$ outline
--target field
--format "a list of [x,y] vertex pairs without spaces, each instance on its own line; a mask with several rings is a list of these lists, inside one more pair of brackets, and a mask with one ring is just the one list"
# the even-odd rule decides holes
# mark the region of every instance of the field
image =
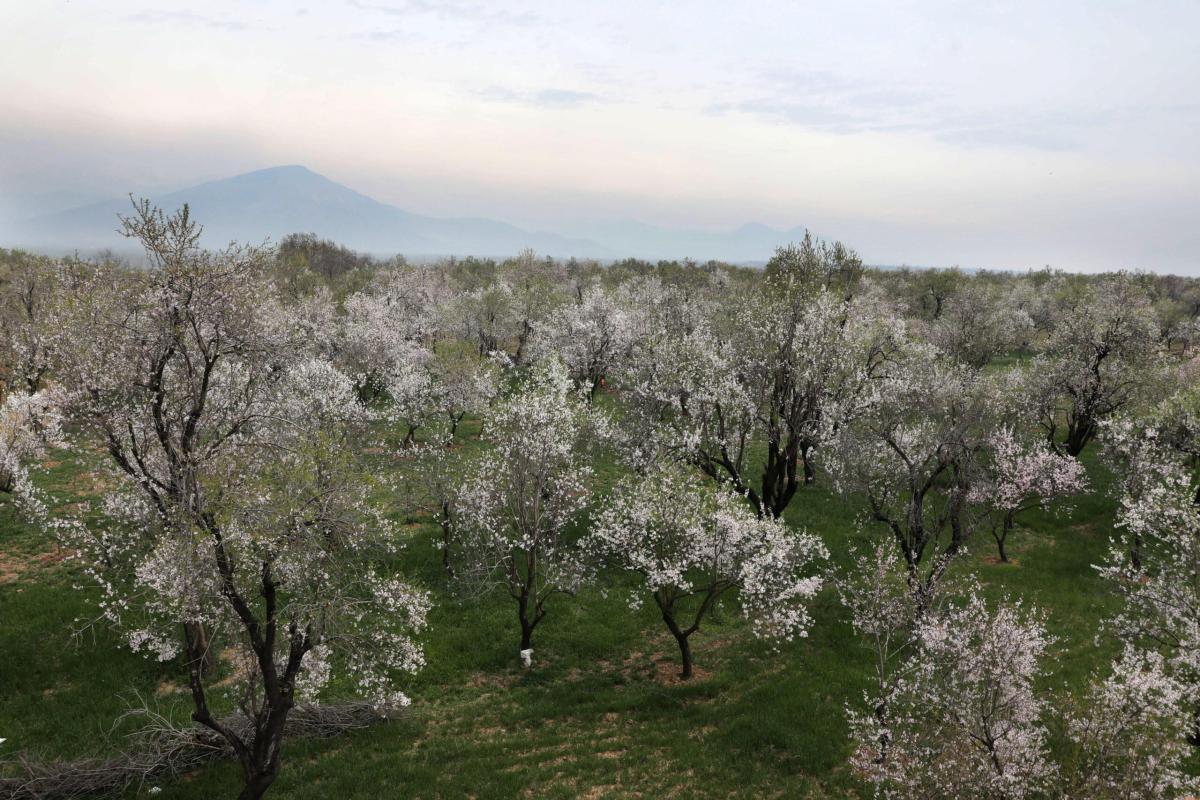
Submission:
[[[620,584],[555,599],[536,637],[533,669],[520,668],[514,604],[501,593],[474,599],[457,596],[442,571],[432,520],[407,510],[404,497],[380,496],[410,537],[399,569],[434,592],[436,602],[426,643],[427,667],[406,687],[414,702],[402,718],[329,741],[289,740],[273,796],[294,798],[453,797],[838,797],[871,795],[849,768],[844,707],[860,701],[869,666],[833,590],[827,588],[813,609],[816,622],[808,638],[775,649],[754,639],[731,605],[720,609],[694,639],[698,675],[688,683],[678,681],[675,645],[651,604],[632,611]],[[82,581],[46,535],[20,522],[8,499],[0,499],[0,731],[3,757],[19,749],[48,758],[76,758],[120,747],[122,730],[113,724],[128,707],[147,702],[182,720],[190,713],[184,666],[132,655],[106,627],[78,628],[95,608],[89,591],[71,588]],[[1114,510],[1108,475],[1091,450],[1084,455],[1093,490],[1059,513],[1027,514],[1009,547],[1015,563],[998,564],[986,532],[972,541],[969,561],[993,596],[1008,595],[1043,609],[1054,641],[1046,687],[1079,687],[1111,658],[1114,648],[1103,640],[1094,645],[1100,620],[1118,606],[1092,568],[1109,546]],[[816,486],[803,489],[786,513],[787,523],[819,533],[829,547],[835,567],[846,563],[852,548],[875,540],[883,531],[859,520],[859,505],[833,495],[819,478]],[[54,451],[37,479],[58,503],[68,503],[91,488],[93,476],[85,457]],[[236,794],[241,776],[230,761],[161,785],[160,798],[226,797]],[[408,464],[400,451],[370,455],[379,470],[404,472]],[[460,429],[457,447],[478,448],[477,425]],[[603,486],[611,485],[618,469],[607,459],[596,465]],[[148,796],[149,784],[130,796]]]

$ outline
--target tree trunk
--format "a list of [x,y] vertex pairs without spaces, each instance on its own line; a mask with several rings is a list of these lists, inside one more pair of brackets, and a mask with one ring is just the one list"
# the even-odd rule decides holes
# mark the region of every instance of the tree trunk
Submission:
[[681,653],[681,671],[680,675],[681,679],[686,680],[690,679],[693,675],[693,663],[692,654],[690,648],[689,638],[686,634],[680,633],[675,636],[677,642]]
[[1011,513],[1004,518],[999,534],[996,537],[999,560],[1003,563],[1010,563],[1006,551],[1006,540],[1008,535],[1014,526],[1014,522]]
[[215,661],[206,631],[202,623],[193,622],[184,624],[185,646],[185,652],[189,666],[193,663],[197,665],[200,677],[206,677],[212,674],[215,666]]
[[522,320],[522,329],[518,336],[517,348],[514,357],[514,363],[518,366],[522,366],[524,362],[524,353],[530,335],[533,329],[528,319]]
[[663,599],[656,591],[655,600],[660,609],[664,621],[677,643],[681,653],[681,679],[687,680],[693,676],[693,662],[689,639],[691,631],[685,631],[680,628],[673,614],[673,603]]
[[522,618],[521,621],[521,625],[522,631],[520,649],[522,650],[531,649],[532,643],[531,639],[533,631],[533,625],[529,623],[526,619]]
[[805,486],[812,486],[815,482],[815,468],[811,459],[812,445],[802,445],[801,452],[804,481]]
[[526,591],[518,599],[518,613],[521,630],[521,650],[531,649],[532,643],[532,635],[538,621],[536,614],[531,617],[529,613],[529,596]]
[[1066,440],[1064,444],[1067,454],[1073,457],[1078,457],[1092,438],[1094,427],[1089,417],[1082,417],[1070,421]]
[[276,778],[276,774],[270,774],[266,772],[257,772],[252,775],[248,775],[244,783],[242,791],[238,794],[238,800],[260,800],[266,793]]

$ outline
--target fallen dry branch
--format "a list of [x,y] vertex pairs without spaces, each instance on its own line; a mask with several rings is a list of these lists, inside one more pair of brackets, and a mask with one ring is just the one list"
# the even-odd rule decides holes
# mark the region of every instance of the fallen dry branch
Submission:
[[[233,757],[233,752],[226,741],[209,730],[198,726],[179,726],[154,710],[140,709],[128,715],[142,717],[147,721],[130,738],[133,744],[113,757],[41,762],[23,756],[0,767],[0,798],[16,800],[64,800],[115,795],[147,782],[172,778],[216,760]],[[286,737],[327,738],[377,723],[392,717],[394,713],[362,701],[342,704],[297,706],[288,717]],[[250,722],[240,713],[222,719],[221,723],[244,737],[249,735]]]

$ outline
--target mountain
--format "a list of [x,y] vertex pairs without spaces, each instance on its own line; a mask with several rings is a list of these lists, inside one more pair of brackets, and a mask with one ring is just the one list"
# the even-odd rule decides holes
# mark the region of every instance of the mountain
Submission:
[[798,242],[805,236],[805,227],[780,230],[756,223],[747,224],[731,231],[714,231],[695,229],[678,229],[658,227],[631,220],[586,222],[573,225],[568,232],[572,235],[598,242],[619,253],[650,259],[676,259],[688,257],[701,261],[712,259],[738,263],[761,263],[770,258],[776,248],[792,242]]
[[[763,262],[777,246],[804,236],[802,228],[781,231],[753,223],[729,232],[666,229],[631,221],[608,221],[576,224],[570,236],[544,231],[528,231],[502,222],[480,218],[437,218],[412,213],[372,199],[301,166],[291,165],[260,170],[150,198],[155,205],[170,211],[188,203],[195,218],[204,225],[204,245],[220,246],[234,240],[250,242],[277,241],[290,232],[311,232],[361,251],[379,254],[402,253],[411,257],[445,255],[510,256],[527,247],[547,256],[613,259],[626,257],[718,259],[739,262]],[[85,250],[128,247],[117,231],[119,214],[130,213],[129,199],[94,203],[25,220],[6,236],[12,245],[47,251]]]

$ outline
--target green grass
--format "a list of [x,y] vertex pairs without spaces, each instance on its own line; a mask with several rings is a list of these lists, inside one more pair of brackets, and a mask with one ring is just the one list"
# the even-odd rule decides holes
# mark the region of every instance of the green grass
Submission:
[[[651,607],[629,610],[627,582],[554,600],[535,636],[535,667],[527,672],[518,666],[515,611],[506,595],[465,601],[454,594],[442,572],[432,523],[418,519],[399,567],[437,596],[427,643],[428,667],[405,687],[415,703],[402,719],[328,741],[290,741],[273,796],[294,798],[457,797],[868,797],[844,764],[849,753],[843,709],[861,699],[869,664],[831,590],[819,597],[811,636],[775,649],[752,638],[732,606],[721,606],[694,640],[698,678],[679,684],[674,645]],[[21,523],[6,499],[0,499],[0,547],[5,563],[26,565],[0,583],[0,737],[0,758],[21,750],[62,757],[88,755],[120,743],[105,734],[136,692],[168,704],[182,720],[188,714],[183,695],[155,691],[185,679],[179,663],[162,664],[130,653],[103,627],[74,637],[75,620],[91,612],[92,594],[71,588],[79,579],[70,563],[38,558],[52,548],[44,534]],[[1116,607],[1093,568],[1109,547],[1114,509],[1107,489],[1111,479],[1090,451],[1085,459],[1095,490],[1064,513],[1029,513],[1010,541],[1015,564],[991,564],[995,546],[984,533],[973,541],[970,554],[989,595],[1019,597],[1044,610],[1056,644],[1048,685],[1078,688],[1111,657],[1111,646],[1093,644],[1099,621]],[[837,565],[846,563],[851,546],[866,544],[883,532],[856,524],[858,508],[818,485],[800,492],[785,518],[823,536]],[[227,797],[236,793],[238,770],[222,763],[163,786],[161,798]],[[86,464],[65,458],[40,479],[61,503],[79,489]],[[598,468],[601,484],[611,484],[618,470],[607,461]],[[378,469],[404,469],[404,461],[377,455]],[[477,428],[469,424],[463,432],[469,448]]]

